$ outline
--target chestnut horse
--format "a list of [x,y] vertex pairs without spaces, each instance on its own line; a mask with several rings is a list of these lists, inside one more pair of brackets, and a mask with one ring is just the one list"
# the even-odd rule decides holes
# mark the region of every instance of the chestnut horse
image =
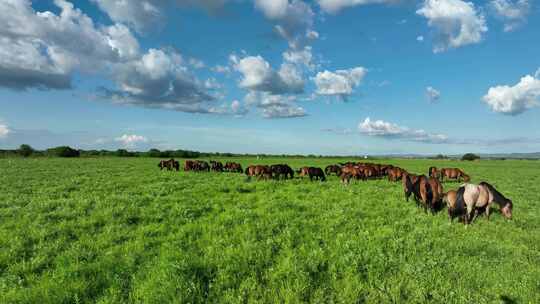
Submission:
[[428,173],[429,177],[433,177],[439,179],[441,178],[441,171],[436,168],[438,167],[430,167],[428,171]]
[[466,174],[461,170],[457,168],[444,168],[440,170],[441,181],[444,181],[445,179],[450,180],[457,180],[459,183],[462,179],[465,183],[470,181],[470,176]]

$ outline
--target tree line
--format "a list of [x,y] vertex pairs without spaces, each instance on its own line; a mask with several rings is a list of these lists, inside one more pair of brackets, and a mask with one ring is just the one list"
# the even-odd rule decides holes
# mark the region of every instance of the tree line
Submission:
[[[225,157],[260,157],[265,158],[270,157],[274,158],[279,157],[286,158],[339,158],[348,159],[365,158],[353,155],[347,156],[325,156],[311,154],[307,155],[293,154],[295,155],[281,154],[245,154],[231,153],[209,152],[203,152],[187,150],[167,150],[161,151],[157,149],[151,149],[147,151],[129,151],[125,149],[118,149],[113,151],[109,150],[87,150],[77,149],[67,146],[63,146],[55,147],[44,150],[33,149],[30,145],[24,144],[17,149],[5,150],[0,150],[0,158],[13,157],[64,157],[68,158],[79,157],[142,157],[165,158],[189,158],[194,159],[198,158]],[[460,159],[466,161],[473,161],[481,158],[477,154],[467,153]],[[450,159],[450,157],[440,154],[435,156],[426,158],[433,159]],[[370,156],[368,159],[377,159]]]

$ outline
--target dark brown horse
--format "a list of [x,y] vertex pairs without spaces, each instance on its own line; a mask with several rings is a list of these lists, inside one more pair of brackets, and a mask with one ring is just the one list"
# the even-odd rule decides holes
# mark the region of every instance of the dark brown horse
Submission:
[[273,178],[278,179],[289,179],[287,178],[293,179],[294,177],[294,172],[292,168],[286,164],[276,164],[278,165],[274,165],[270,166],[271,172],[272,172]]
[[455,168],[444,168],[440,170],[441,181],[444,181],[445,179],[450,180],[455,180],[459,182],[463,180],[465,182],[469,182],[470,180],[470,176],[464,173],[461,169]]
[[217,172],[223,172],[224,168],[222,163],[218,161],[214,161],[212,160],[210,161],[211,169],[212,171]]
[[414,186],[418,180],[418,176],[414,174],[413,174],[406,173],[402,174],[402,183],[403,189],[407,203],[409,201],[410,195],[414,193],[416,198],[419,196],[415,193],[414,192]]
[[324,172],[321,168],[315,167],[302,167],[298,172],[300,177],[309,176],[310,180],[313,181],[314,179],[322,181],[326,181],[326,178]]
[[336,165],[330,165],[325,168],[325,174],[328,176],[332,175],[330,174],[335,174],[336,176],[340,176],[342,170],[340,166]]
[[158,168],[159,166],[161,171],[162,170],[166,168],[168,171],[172,171],[173,169],[177,171],[179,171],[180,166],[178,161],[177,161],[173,159],[168,159],[170,160],[161,160],[159,164],[158,163]]

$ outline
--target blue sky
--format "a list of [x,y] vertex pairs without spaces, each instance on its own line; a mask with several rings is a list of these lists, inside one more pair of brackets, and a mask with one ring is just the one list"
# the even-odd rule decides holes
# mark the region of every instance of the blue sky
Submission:
[[14,148],[25,142],[40,149],[65,144],[85,149],[113,149],[146,150],[150,148],[249,153],[284,153],[352,155],[396,153],[453,154],[468,152],[540,152],[540,4],[533,0],[503,0],[483,1],[439,0],[416,1],[408,0],[204,0],[119,1],[115,0],[55,1],[0,0],[0,148]]

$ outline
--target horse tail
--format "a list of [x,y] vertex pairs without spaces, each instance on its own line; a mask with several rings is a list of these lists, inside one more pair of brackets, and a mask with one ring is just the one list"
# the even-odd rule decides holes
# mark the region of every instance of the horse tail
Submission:
[[457,215],[461,215],[465,213],[466,213],[466,203],[464,197],[465,192],[466,188],[464,187],[460,187],[457,192],[456,195],[456,200],[453,212],[453,214]]

